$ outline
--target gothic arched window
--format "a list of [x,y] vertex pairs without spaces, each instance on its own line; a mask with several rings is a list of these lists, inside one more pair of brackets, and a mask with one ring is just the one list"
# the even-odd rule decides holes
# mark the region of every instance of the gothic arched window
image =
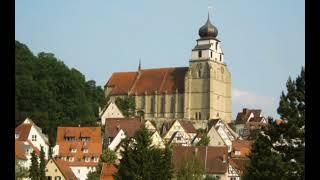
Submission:
[[161,98],[161,105],[160,112],[163,113],[164,113],[165,109],[165,98],[163,95]]
[[171,104],[170,111],[171,113],[175,113],[175,101],[174,97],[171,97]]
[[154,113],[154,98],[152,95],[150,102],[150,112],[153,113]]

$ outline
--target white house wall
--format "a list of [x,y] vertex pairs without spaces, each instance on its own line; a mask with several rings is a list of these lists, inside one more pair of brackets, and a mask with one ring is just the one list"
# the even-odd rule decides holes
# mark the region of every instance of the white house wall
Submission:
[[[28,136],[28,140],[36,147],[40,150],[39,151],[41,150],[41,146],[43,146],[43,149],[45,153],[45,158],[48,159],[49,146],[48,145],[45,140],[37,129],[33,126],[32,126],[30,130],[30,132]],[[32,141],[32,135],[36,135],[36,141]]]
[[123,114],[121,112],[118,107],[117,107],[115,103],[111,102],[105,111],[104,111],[102,116],[101,117],[101,122],[103,126],[105,123],[106,118],[124,118]]
[[123,130],[121,128],[120,130],[116,136],[112,141],[108,147],[109,149],[114,151],[116,148],[120,143],[126,136]]
[[88,173],[91,171],[95,171],[95,167],[89,166],[70,166],[70,167],[74,174],[78,179],[79,180],[86,180],[87,178]]

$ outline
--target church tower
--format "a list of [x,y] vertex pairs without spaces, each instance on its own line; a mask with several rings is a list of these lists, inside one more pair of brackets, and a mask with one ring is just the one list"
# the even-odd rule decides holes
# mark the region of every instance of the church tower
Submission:
[[211,24],[209,14],[207,21],[199,30],[199,38],[196,45],[192,50],[191,58],[189,61],[189,69],[185,76],[184,114],[185,119],[196,120],[221,119],[228,123],[231,121],[231,75],[224,61],[224,55],[221,46],[221,41],[217,38],[218,30],[215,26]]

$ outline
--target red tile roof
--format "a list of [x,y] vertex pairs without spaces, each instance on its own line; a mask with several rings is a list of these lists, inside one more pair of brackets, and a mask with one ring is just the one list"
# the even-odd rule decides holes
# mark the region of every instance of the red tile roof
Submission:
[[77,178],[69,166],[68,163],[62,160],[58,159],[52,159],[55,163],[60,171],[66,179],[67,180],[77,180]]
[[184,129],[187,133],[197,133],[197,132],[193,125],[190,121],[179,121],[179,122]]
[[130,95],[142,95],[146,92],[149,94],[154,94],[157,90],[157,93],[163,94],[165,93],[172,94],[176,92],[177,89],[179,93],[184,93],[184,78],[187,71],[189,67],[178,67],[174,68],[170,68],[148,69],[144,69],[139,72],[123,72],[113,73],[106,85],[108,87],[114,87],[110,95],[122,95],[126,94],[130,91]]
[[[238,113],[236,119],[236,123],[238,124],[242,124],[246,123],[251,113],[253,113],[254,118],[256,118],[260,117],[261,113],[261,110],[259,109],[251,109],[243,108],[243,111]],[[257,120],[259,119],[254,119]]]
[[[94,157],[100,158],[100,156],[102,153],[102,149],[101,128],[99,127],[58,127],[57,138],[57,145],[59,145],[59,152],[58,157],[73,157],[74,161],[71,162],[67,161],[68,165],[77,166],[96,166],[98,162],[93,162],[91,159],[90,162],[85,162],[85,156]],[[71,135],[75,137],[75,141],[67,141],[64,139],[67,135]],[[90,141],[81,141],[80,138],[85,136],[90,138]],[[83,151],[84,147],[88,149],[88,153],[84,153]],[[71,152],[71,149],[76,149],[76,152],[74,153]]]
[[243,176],[244,173],[250,162],[250,159],[248,158],[231,158],[229,161],[230,165],[234,168],[238,170],[241,173],[238,175]]
[[103,163],[103,166],[101,171],[100,180],[114,180],[113,176],[112,175],[116,173],[117,173],[118,170],[117,169],[114,165]]
[[[231,153],[231,157],[247,157],[251,151],[251,148],[254,141],[244,140],[234,140],[236,141],[232,141],[232,148],[233,148]],[[240,155],[235,155],[235,151],[240,151]]]
[[105,120],[106,126],[106,133],[108,137],[113,137],[113,138],[117,135],[121,128],[125,133],[126,133],[129,138],[133,137],[138,130],[144,126],[144,122],[140,121],[140,118],[106,118],[106,122]]
[[112,92],[111,90],[111,95],[127,95],[131,88],[138,74],[137,72],[116,72],[115,74],[114,72],[105,86],[109,87],[113,87]]
[[15,128],[15,133],[18,133],[19,134],[19,138],[15,140],[22,141],[26,141],[29,135],[32,125],[30,124],[20,124],[19,126]]
[[[228,165],[227,160],[228,154],[228,150],[227,146],[196,146],[198,147],[192,146],[175,146],[177,147],[173,147],[173,161],[174,169],[177,170],[182,164],[184,159],[191,156],[196,155],[199,159],[203,167],[206,168],[206,173],[209,174],[223,174],[227,172]],[[224,163],[223,161],[223,157],[224,157],[226,161]],[[197,153],[196,151],[197,148]]]
[[26,160],[27,160],[26,154],[25,150],[26,152],[26,147],[29,146],[35,151],[36,155],[40,156],[40,152],[39,149],[32,144],[29,140],[25,141],[20,141],[16,140],[15,143],[15,156],[17,159]]

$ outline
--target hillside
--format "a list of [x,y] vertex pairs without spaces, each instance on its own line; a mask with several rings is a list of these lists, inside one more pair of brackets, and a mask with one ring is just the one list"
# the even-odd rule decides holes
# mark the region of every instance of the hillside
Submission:
[[26,117],[30,117],[37,125],[43,129],[44,133],[48,134],[52,144],[55,141],[56,127],[61,126],[89,126],[95,125],[98,117],[98,107],[104,103],[104,96],[103,89],[92,80],[86,80],[84,75],[76,69],[68,67],[52,53],[41,52],[37,56],[32,53],[26,45],[16,41],[15,44],[15,78],[16,82],[15,97],[15,122],[17,127]]

